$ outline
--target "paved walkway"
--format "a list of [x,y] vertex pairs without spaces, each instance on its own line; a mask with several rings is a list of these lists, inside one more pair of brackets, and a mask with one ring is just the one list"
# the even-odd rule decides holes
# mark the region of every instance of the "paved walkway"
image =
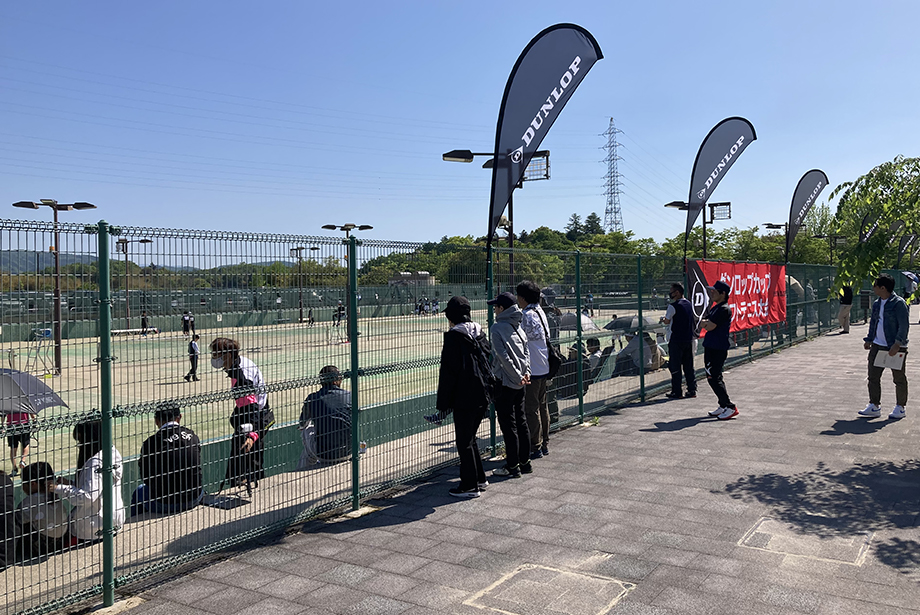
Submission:
[[[304,615],[340,613],[421,615],[431,613],[549,615],[779,614],[920,614],[920,412],[909,406],[906,420],[863,420],[854,414],[865,406],[865,359],[859,326],[849,335],[830,335],[731,370],[725,381],[742,414],[735,421],[719,422],[705,416],[716,400],[704,382],[697,399],[637,404],[600,417],[599,425],[571,428],[554,436],[549,457],[534,462],[535,473],[518,480],[494,480],[485,494],[476,500],[456,500],[445,493],[456,482],[457,468],[449,468],[388,498],[368,502],[379,510],[357,517],[313,522],[272,542],[240,549],[234,556],[144,591],[131,615],[182,615],[186,613]],[[884,376],[883,406],[893,406],[893,384]],[[917,363],[907,366],[911,382],[920,383]]]

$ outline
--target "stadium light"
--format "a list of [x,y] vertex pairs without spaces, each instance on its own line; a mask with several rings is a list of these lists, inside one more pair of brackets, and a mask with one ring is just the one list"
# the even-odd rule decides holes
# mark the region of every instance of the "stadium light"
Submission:
[[52,199],[41,199],[40,202],[24,201],[13,203],[13,207],[37,210],[43,206],[49,207],[53,210],[54,236],[55,245],[53,250],[55,265],[55,280],[53,314],[54,360],[54,373],[60,376],[62,368],[62,341],[61,324],[62,316],[61,301],[60,240],[58,224],[58,211],[65,211],[95,209],[95,205],[86,202],[60,203]]

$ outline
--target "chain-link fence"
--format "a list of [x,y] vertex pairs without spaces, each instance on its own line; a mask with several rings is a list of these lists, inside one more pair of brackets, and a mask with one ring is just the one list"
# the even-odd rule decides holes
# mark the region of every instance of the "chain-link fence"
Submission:
[[[552,423],[560,427],[666,389],[669,377],[663,324],[670,284],[685,278],[681,258],[495,249],[491,267],[482,248],[339,238],[59,224],[0,222],[0,360],[0,400],[12,457],[5,463],[2,555],[5,613],[47,612],[101,592],[109,602],[116,587],[333,509],[358,505],[362,497],[456,461],[452,419],[435,413],[435,398],[445,322],[442,311],[452,295],[469,297],[474,320],[486,327],[493,321],[485,299],[529,278],[541,287],[552,340],[567,358],[548,391]],[[836,327],[836,304],[826,300],[834,268],[791,264],[787,271],[803,290],[788,295],[788,321],[735,334],[729,361],[740,361]],[[500,456],[502,439],[491,412],[478,431],[481,452]],[[853,321],[866,314],[858,298]]]

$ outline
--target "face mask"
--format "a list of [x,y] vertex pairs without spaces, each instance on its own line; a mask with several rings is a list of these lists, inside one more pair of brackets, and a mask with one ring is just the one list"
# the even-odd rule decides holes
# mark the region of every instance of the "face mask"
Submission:
[[222,369],[224,368],[224,364],[222,358],[212,358],[211,360],[211,364],[213,368],[218,369]]

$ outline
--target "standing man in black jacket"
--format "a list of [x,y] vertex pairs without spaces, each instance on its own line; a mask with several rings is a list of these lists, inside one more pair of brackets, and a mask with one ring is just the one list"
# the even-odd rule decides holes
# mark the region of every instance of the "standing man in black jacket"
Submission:
[[[460,485],[448,491],[454,497],[475,498],[488,485],[477,443],[477,432],[491,400],[491,375],[489,363],[490,344],[482,327],[471,320],[471,307],[467,297],[454,296],[449,301],[444,311],[451,327],[444,335],[444,343],[441,354],[436,406],[441,417],[453,411],[456,443],[460,460]],[[426,419],[435,423],[430,416]]]
[[179,405],[164,405],[155,410],[154,419],[158,431],[143,443],[140,453],[138,467],[143,484],[139,486],[132,497],[131,515],[146,511],[164,514],[183,511],[195,507],[203,496],[199,438],[192,430],[180,425],[181,415]]
[[665,396],[672,399],[678,399],[683,397],[681,385],[681,370],[686,380],[687,388],[686,397],[691,398],[696,397],[697,386],[695,377],[693,340],[694,336],[694,318],[691,304],[684,296],[684,286],[678,282],[671,285],[670,296],[671,302],[662,321],[668,326],[669,332],[668,346],[669,360],[669,369],[671,373],[671,391]]
[[846,285],[841,289],[838,317],[838,321],[841,327],[841,334],[848,334],[850,327],[850,317],[853,301],[853,291],[851,285]]

